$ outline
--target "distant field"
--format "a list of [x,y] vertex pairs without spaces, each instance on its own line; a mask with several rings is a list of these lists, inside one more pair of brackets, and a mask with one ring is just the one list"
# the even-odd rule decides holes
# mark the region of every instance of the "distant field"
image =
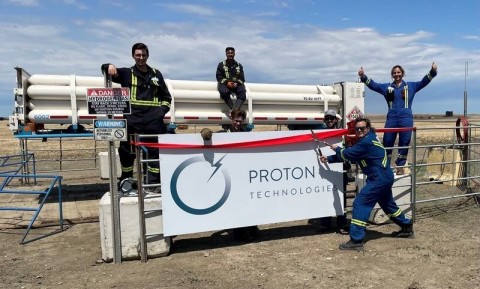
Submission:
[[[415,125],[418,129],[417,134],[419,138],[425,138],[431,141],[438,138],[440,140],[452,137],[452,129],[456,126],[456,121],[458,116],[448,117],[441,115],[425,115],[415,115]],[[6,155],[20,152],[19,151],[19,140],[14,137],[12,132],[8,129],[8,120],[2,120],[0,123],[0,141],[2,144],[3,148],[0,155]],[[220,126],[196,125],[189,125],[188,130],[178,130],[177,133],[198,133],[203,127],[208,127],[215,131],[221,129]],[[371,119],[373,127],[379,128],[383,128],[385,121],[385,115],[371,115],[367,117]],[[286,126],[266,125],[255,125],[255,131],[287,130]],[[80,144],[76,141],[65,141],[65,148],[84,148],[86,144]],[[468,120],[472,123],[480,124],[480,115],[471,115]],[[51,142],[47,141],[40,146],[44,149],[48,149],[50,143],[54,143],[54,141]],[[97,146],[106,147],[105,143],[97,142]],[[58,128],[61,126],[51,127],[54,128]],[[429,128],[433,128],[435,130],[429,130]],[[439,128],[449,128],[443,130]],[[92,146],[90,143],[87,147]]]
[[[96,142],[91,139],[66,138],[60,142],[58,139],[48,139],[45,142],[40,139],[30,139],[27,143],[29,152],[34,152],[41,172],[46,168],[49,170],[91,170],[94,176],[97,174],[99,165],[98,158],[98,153],[107,151],[108,142]],[[451,144],[456,143],[455,128],[457,117],[446,117],[439,115],[415,115],[415,125],[417,128],[417,145],[428,144]],[[8,128],[8,121],[0,121],[0,141],[2,145],[0,156],[14,155],[20,153],[20,142]],[[202,128],[208,127],[215,131],[220,130],[220,126],[189,125],[188,129],[184,130],[178,130],[177,133],[199,133]],[[272,125],[256,125],[254,131],[288,130],[285,125],[280,126]],[[370,115],[373,127],[380,128],[384,127],[385,116],[379,115]],[[476,139],[480,138],[480,129],[472,129],[471,133]],[[480,116],[476,115],[470,118],[470,122],[480,124]],[[62,160],[62,164],[59,164],[59,160]],[[380,139],[383,135],[379,133]],[[420,151],[416,153],[424,154]]]

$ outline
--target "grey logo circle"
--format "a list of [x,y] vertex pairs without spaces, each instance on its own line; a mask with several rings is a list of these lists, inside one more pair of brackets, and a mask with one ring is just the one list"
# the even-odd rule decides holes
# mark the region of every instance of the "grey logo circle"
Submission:
[[[215,211],[221,207],[225,202],[230,194],[231,184],[231,180],[229,175],[227,171],[223,169],[221,171],[223,175],[225,182],[225,187],[223,193],[221,197],[216,203],[209,207],[205,208],[194,208],[187,205],[180,197],[178,191],[177,185],[179,177],[181,173],[185,168],[194,163],[201,162],[207,162],[203,157],[197,156],[198,157],[193,157],[182,162],[176,169],[173,174],[170,182],[171,194],[174,201],[182,210],[188,213],[196,215],[203,215],[211,213]],[[216,169],[212,175],[213,176],[219,169],[221,165],[219,161],[213,165]]]

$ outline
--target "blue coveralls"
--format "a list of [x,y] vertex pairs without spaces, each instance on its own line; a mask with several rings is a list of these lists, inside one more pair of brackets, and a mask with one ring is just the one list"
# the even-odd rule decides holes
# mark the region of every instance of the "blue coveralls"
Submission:
[[354,146],[345,148],[337,147],[334,155],[328,156],[328,162],[339,162],[345,160],[356,162],[361,166],[363,172],[367,177],[365,185],[355,199],[353,205],[352,218],[350,228],[350,238],[356,242],[361,242],[365,236],[366,232],[366,226],[371,212],[377,202],[383,210],[390,218],[393,222],[402,227],[407,226],[411,224],[411,220],[407,219],[395,202],[392,193],[392,188],[394,177],[389,160],[386,155],[386,151],[374,132],[370,131],[367,135],[361,138]]
[[[385,128],[406,128],[413,127],[413,122],[412,105],[415,94],[430,83],[431,81],[437,74],[436,70],[431,70],[428,74],[424,76],[422,80],[417,82],[408,82],[402,81],[401,85],[397,87],[394,82],[390,83],[384,83],[380,84],[376,82],[364,75],[361,79],[370,89],[384,96],[388,106],[388,112],[385,125]],[[399,132],[398,147],[408,147],[411,139],[412,130]],[[397,135],[397,132],[384,132],[383,143],[384,147],[390,148],[394,146]],[[406,162],[408,153],[408,148],[402,148],[398,150],[397,158],[395,161],[396,166],[404,166]],[[390,160],[392,154],[392,149],[387,149],[387,155]],[[392,92],[388,92],[390,87]]]

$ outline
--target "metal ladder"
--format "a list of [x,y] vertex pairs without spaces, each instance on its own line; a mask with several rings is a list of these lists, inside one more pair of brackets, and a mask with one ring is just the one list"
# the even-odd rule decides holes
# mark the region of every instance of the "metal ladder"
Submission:
[[[156,197],[161,197],[161,183],[149,183],[147,174],[146,174],[148,163],[155,162],[159,162],[159,156],[149,156],[146,147],[142,146],[135,146],[136,161],[137,167],[136,169],[137,173],[138,201],[139,224],[140,234],[140,252],[141,262],[145,263],[148,259],[148,248],[147,248],[149,240],[155,240],[159,238],[164,238],[168,245],[170,247],[171,237],[164,237],[163,232],[159,232],[147,234],[146,219],[152,217],[163,214],[163,207],[145,210],[145,199],[149,197],[146,191],[160,190],[160,193],[152,195]],[[136,134],[134,139],[135,143],[150,137],[158,137],[158,135],[152,136]]]

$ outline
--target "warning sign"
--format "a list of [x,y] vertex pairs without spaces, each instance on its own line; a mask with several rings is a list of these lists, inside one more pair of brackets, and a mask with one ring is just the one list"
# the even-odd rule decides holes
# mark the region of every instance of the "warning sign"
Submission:
[[354,120],[359,117],[363,117],[364,116],[362,111],[356,106],[346,115],[346,116],[349,121],[350,121]]
[[87,91],[87,96],[88,114],[104,114],[108,115],[119,114],[131,114],[130,97],[130,93],[129,88],[88,88]]
[[95,140],[108,141],[127,141],[126,120],[122,119],[123,120],[116,120],[111,119],[107,120],[94,120],[94,136]]

